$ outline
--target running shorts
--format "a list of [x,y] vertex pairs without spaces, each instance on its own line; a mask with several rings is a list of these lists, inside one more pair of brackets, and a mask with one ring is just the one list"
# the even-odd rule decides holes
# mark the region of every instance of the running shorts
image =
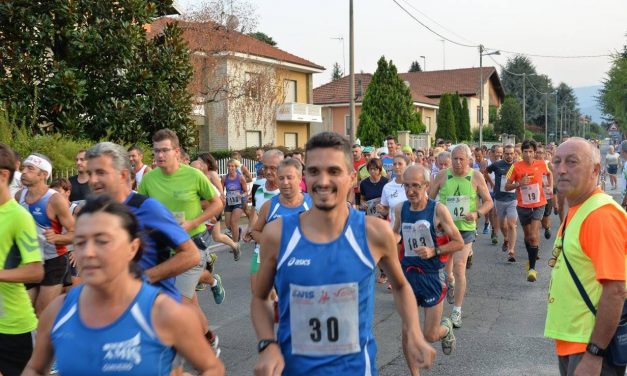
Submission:
[[496,200],[494,201],[496,214],[498,219],[508,218],[511,219],[518,219],[517,207],[517,203],[515,199],[510,201],[502,201]]
[[525,226],[532,223],[532,220],[540,221],[544,214],[544,205],[539,207],[533,208],[525,208],[518,206],[517,207],[518,216],[520,220],[521,225]]
[[461,234],[464,242],[464,244],[468,244],[474,242],[476,237],[476,231],[474,230],[470,231],[460,231]]
[[7,376],[16,376],[21,374],[32,354],[34,342],[34,331],[21,334],[0,334],[0,374]]
[[444,268],[434,272],[424,272],[421,268],[410,266],[404,270],[405,277],[411,286],[419,306],[427,308],[435,306],[443,300],[447,292],[446,273]]
[[67,255],[58,256],[54,258],[44,261],[44,277],[41,282],[37,283],[29,284],[25,284],[25,288],[29,289],[40,286],[52,286],[59,285],[63,284],[65,274],[67,273],[68,267],[68,260]]

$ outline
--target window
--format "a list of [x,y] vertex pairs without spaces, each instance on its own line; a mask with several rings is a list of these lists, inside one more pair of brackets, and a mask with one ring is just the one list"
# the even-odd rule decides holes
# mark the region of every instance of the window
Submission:
[[247,148],[254,147],[261,147],[261,131],[246,131],[246,146]]
[[293,103],[297,102],[297,95],[296,91],[297,87],[297,84],[295,80],[284,80],[285,99],[285,103]]
[[286,133],[288,132],[284,133],[284,145],[286,148],[293,149],[297,147],[298,145],[298,134],[296,133]]
[[248,97],[258,99],[260,95],[260,75],[257,73],[249,72],[245,72],[245,83],[244,87],[245,93]]
[[432,120],[431,117],[426,117],[426,128],[428,133],[432,132],[431,131],[431,123],[432,125],[431,120]]

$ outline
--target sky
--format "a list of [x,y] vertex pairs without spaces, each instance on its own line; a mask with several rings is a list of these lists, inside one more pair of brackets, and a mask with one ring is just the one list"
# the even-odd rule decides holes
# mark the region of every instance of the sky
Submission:
[[[355,50],[355,72],[375,72],[377,60],[383,55],[394,62],[399,72],[406,72],[414,59],[423,65],[421,56],[425,56],[427,70],[479,67],[479,48],[459,46],[450,41],[476,46],[481,42],[489,51],[499,49],[530,54],[575,56],[584,55],[605,55],[620,51],[627,42],[627,0],[602,0],[597,2],[577,0],[530,0],[524,1],[502,0],[439,0],[433,1],[395,0],[422,22],[449,40],[442,42],[443,38],[430,32],[409,16],[392,0],[354,0]],[[325,67],[325,72],[313,75],[315,87],[330,81],[333,63],[337,62],[348,71],[349,57],[349,0],[248,0],[256,9],[258,16],[258,30],[268,34],[278,43],[277,47]],[[529,56],[539,74],[547,74],[556,86],[562,81],[573,87],[581,87],[601,84],[611,64],[611,57],[563,59],[545,58]],[[511,54],[502,51],[501,55],[483,56],[483,66],[494,66],[501,70],[497,63],[504,66]],[[187,10],[199,0],[178,0],[179,5]],[[333,38],[344,37],[344,42]]]

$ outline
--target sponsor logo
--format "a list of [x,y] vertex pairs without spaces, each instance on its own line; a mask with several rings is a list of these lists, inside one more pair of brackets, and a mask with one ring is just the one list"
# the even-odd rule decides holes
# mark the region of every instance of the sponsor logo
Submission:
[[109,343],[105,343],[102,348],[105,354],[104,359],[103,370],[129,370],[141,363],[141,354],[140,333],[137,333],[135,336],[125,341]]
[[323,290],[321,295],[319,299],[319,303],[325,303],[330,300],[328,292],[325,290]]
[[343,287],[339,289],[333,294],[336,298],[352,298],[354,297],[356,292],[354,288],[350,287]]
[[304,299],[314,299],[315,295],[316,294],[312,291],[307,291],[294,289],[292,292],[292,296],[293,298]]
[[294,257],[293,257],[289,259],[287,265],[290,266],[309,266],[311,262],[311,260],[309,259],[298,259]]

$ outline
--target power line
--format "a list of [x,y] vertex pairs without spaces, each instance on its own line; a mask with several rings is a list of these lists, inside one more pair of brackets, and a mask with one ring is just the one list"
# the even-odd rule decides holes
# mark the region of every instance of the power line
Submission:
[[504,53],[529,56],[532,57],[548,58],[563,59],[569,59],[590,58],[610,57],[613,55],[609,54],[587,55],[548,55],[536,54],[521,52],[511,51],[495,48],[489,48],[492,49],[496,49]]

